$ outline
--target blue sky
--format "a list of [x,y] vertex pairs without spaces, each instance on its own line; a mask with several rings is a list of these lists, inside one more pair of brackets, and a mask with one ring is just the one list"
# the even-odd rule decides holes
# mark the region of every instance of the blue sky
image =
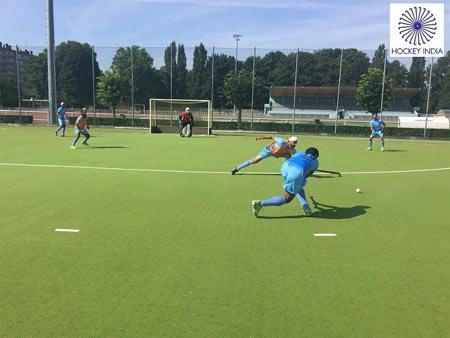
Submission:
[[[293,49],[297,48],[312,49],[331,47],[353,47],[363,50],[373,50],[381,43],[388,43],[389,0],[331,0],[327,1],[301,0],[90,0],[54,0],[55,30],[56,43],[68,40],[75,40],[99,46],[128,46],[132,44],[148,47],[158,46],[165,47],[173,40],[186,46],[194,46],[201,42],[208,46],[228,47],[231,55],[234,48],[233,33],[243,34],[240,44],[240,55],[244,57],[252,54],[252,47],[264,48]],[[1,0],[0,23],[0,41],[22,46],[46,46],[46,0]],[[446,49],[450,49],[450,2],[446,0]],[[104,58],[109,59],[114,54],[114,50],[103,49]],[[153,54],[162,56],[162,51],[155,49]]]
[[[325,1],[303,0],[131,0],[54,0],[56,39],[57,43],[71,39],[100,46],[118,46],[136,44],[143,46],[167,46],[170,41],[175,40],[188,46],[194,46],[201,41],[206,45],[213,45],[232,48],[234,44],[232,34],[236,32],[243,34],[240,46],[244,47],[289,48],[354,47],[361,49],[375,49],[380,42],[387,42],[388,38],[389,0],[371,0],[349,1],[337,0]],[[1,0],[0,23],[0,41],[22,45],[37,46],[46,44],[46,27],[45,0]],[[450,20],[450,4],[447,0],[446,13],[447,19],[446,28]],[[446,48],[449,48],[450,29],[447,29]]]

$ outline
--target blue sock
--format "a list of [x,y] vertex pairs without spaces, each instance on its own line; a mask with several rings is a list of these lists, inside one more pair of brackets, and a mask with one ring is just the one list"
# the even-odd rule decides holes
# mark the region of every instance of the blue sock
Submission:
[[381,147],[384,147],[384,140],[382,140],[381,143]]
[[75,145],[80,137],[78,136],[73,139],[72,146],[76,146]]
[[285,200],[284,196],[275,196],[268,199],[264,200],[261,201],[261,206],[279,206],[285,204]]
[[238,165],[236,168],[238,171],[252,164],[251,160],[246,160],[248,161],[245,161]]

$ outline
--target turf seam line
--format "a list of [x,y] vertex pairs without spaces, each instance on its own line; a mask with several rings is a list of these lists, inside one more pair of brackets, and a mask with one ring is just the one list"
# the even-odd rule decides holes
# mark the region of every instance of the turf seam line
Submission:
[[[36,167],[47,168],[59,168],[74,169],[97,170],[124,171],[144,172],[167,173],[175,173],[198,174],[225,174],[230,175],[230,171],[212,171],[190,170],[155,169],[135,168],[106,167],[84,166],[65,165],[53,164],[38,164],[16,163],[12,163],[0,162],[0,166]],[[415,169],[405,170],[374,171],[357,171],[341,172],[342,175],[353,175],[376,174],[388,174],[411,173],[441,171],[445,171],[450,170],[450,167],[445,167],[443,168]],[[275,175],[280,174],[277,172],[244,172],[248,175]]]

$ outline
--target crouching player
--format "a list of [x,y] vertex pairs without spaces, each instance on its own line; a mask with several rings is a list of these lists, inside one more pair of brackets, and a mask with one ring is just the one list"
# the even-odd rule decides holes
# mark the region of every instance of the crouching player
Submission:
[[239,171],[244,168],[253,164],[255,164],[266,158],[273,157],[277,158],[282,157],[289,158],[296,153],[295,148],[298,142],[298,137],[293,136],[288,139],[286,139],[279,137],[256,137],[256,140],[269,139],[273,140],[273,142],[262,149],[262,151],[254,158],[243,162],[236,167],[231,170],[231,174],[234,175]]
[[319,153],[318,149],[312,147],[303,152],[298,152],[284,162],[281,167],[281,173],[284,180],[283,188],[285,194],[264,200],[252,200],[253,213],[257,218],[261,209],[261,208],[269,206],[280,206],[289,203],[296,195],[300,202],[306,216],[310,216],[312,213],[305,194],[304,187],[307,182],[307,178],[317,170],[319,165],[317,158],[319,157]]
[[89,127],[87,120],[87,112],[86,108],[82,108],[80,116],[77,119],[75,123],[75,136],[72,143],[71,149],[76,149],[76,144],[81,136],[82,135],[84,136],[84,140],[83,140],[82,144],[87,145],[89,144],[87,142],[90,137],[90,135],[87,130]]
[[384,130],[385,124],[383,120],[377,118],[379,117],[375,111],[373,114],[372,112],[372,119],[370,122],[371,134],[369,138],[369,141],[367,150],[372,150],[372,141],[375,136],[379,136],[380,137],[381,149],[380,149],[383,153],[384,149]]

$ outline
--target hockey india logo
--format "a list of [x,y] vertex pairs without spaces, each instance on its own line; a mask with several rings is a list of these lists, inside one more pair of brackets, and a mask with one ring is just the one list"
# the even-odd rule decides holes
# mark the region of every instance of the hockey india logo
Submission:
[[433,38],[436,33],[437,27],[436,19],[431,11],[423,7],[415,7],[410,8],[403,13],[400,18],[398,24],[399,33],[404,40],[410,44],[416,46],[421,46],[427,44]]

